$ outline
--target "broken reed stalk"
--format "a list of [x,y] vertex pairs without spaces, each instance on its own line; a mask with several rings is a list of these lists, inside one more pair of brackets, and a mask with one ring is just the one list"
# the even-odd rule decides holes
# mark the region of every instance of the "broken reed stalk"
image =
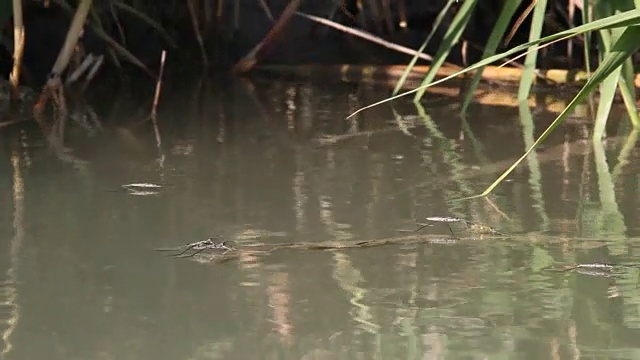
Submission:
[[161,139],[159,130],[157,122],[157,108],[161,91],[162,85],[162,79],[164,70],[164,66],[166,57],[166,50],[163,50],[161,56],[160,69],[156,85],[155,91],[150,117],[153,124],[156,140],[157,145],[159,150],[161,147]]
[[[40,127],[47,137],[50,135],[50,129],[44,120],[43,113],[45,106],[52,96],[56,96],[55,101],[58,113],[55,120],[56,124],[51,128],[59,130],[59,121],[66,116],[66,109],[64,96],[61,90],[63,86],[61,79],[61,75],[67,67],[81,35],[92,4],[92,0],[80,0],[72,21],[66,36],[65,41],[51,70],[47,81],[33,109],[34,116]],[[54,145],[60,142],[49,142]]]
[[70,73],[66,78],[65,85],[69,85],[74,82],[78,80],[82,75],[84,75],[97,59],[93,54],[88,54],[81,63],[77,66],[75,70]]
[[65,41],[53,67],[50,74],[54,76],[60,77],[68,65],[84,29],[87,18],[92,5],[92,0],[81,0],[77,7],[71,24],[66,36]]
[[85,81],[82,87],[81,93],[85,91],[91,81],[95,76],[95,75],[99,69],[102,65],[104,60],[104,56],[100,55],[93,65],[89,72],[85,78]]
[[232,67],[232,72],[237,73],[245,73],[251,70],[258,61],[260,57],[267,53],[279,37],[290,21],[292,17],[296,14],[302,0],[291,0],[275,24],[260,43],[258,44]]
[[25,30],[23,21],[22,0],[13,0],[12,4],[13,8],[14,30],[14,42],[13,65],[12,71],[10,75],[10,92],[11,102],[14,103],[18,101],[20,96],[18,88],[20,77],[20,70],[22,63],[22,59],[24,51],[25,41]]

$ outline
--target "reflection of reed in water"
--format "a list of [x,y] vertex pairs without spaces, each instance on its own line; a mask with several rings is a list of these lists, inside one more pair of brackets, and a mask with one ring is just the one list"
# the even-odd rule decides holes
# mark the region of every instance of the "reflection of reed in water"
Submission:
[[19,308],[17,304],[18,293],[15,284],[15,269],[12,265],[7,272],[7,279],[0,284],[0,325],[2,341],[2,348],[0,352],[0,359],[4,359],[13,347],[11,343],[10,338],[17,325],[19,317]]
[[10,258],[10,265],[6,274],[6,278],[0,285],[0,322],[2,343],[2,348],[0,351],[0,359],[4,359],[13,347],[11,343],[10,338],[16,327],[19,319],[18,292],[15,285],[17,281],[17,271],[19,263],[19,254],[24,234],[24,181],[22,177],[20,156],[15,149],[12,154],[11,159],[13,170],[13,183],[14,217],[13,222],[14,232],[14,236],[10,244],[9,254]]
[[269,305],[273,312],[273,316],[272,321],[275,325],[275,331],[280,335],[280,339],[283,344],[288,345],[293,344],[293,326],[290,320],[290,303],[289,274],[285,272],[277,272],[268,277],[270,283],[267,288],[268,301]]
[[365,298],[368,290],[358,285],[363,281],[362,276],[358,270],[354,268],[348,256],[342,253],[336,252],[332,254],[335,261],[333,274],[333,278],[337,281],[340,287],[348,293],[351,297],[349,301],[354,307],[352,313],[353,319],[360,324],[366,332],[377,334],[381,326],[373,322],[373,316],[371,313],[371,308],[360,301]]

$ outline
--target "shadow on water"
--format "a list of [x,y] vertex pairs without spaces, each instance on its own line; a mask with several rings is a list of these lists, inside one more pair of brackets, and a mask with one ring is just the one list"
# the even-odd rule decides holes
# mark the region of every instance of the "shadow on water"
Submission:
[[[6,250],[0,258],[2,359],[132,358],[139,359],[233,359],[280,358],[306,359],[397,358],[568,358],[602,355],[630,358],[638,355],[638,267],[629,266],[612,273],[547,271],[549,267],[585,263],[636,264],[638,248],[638,149],[633,136],[625,136],[625,120],[612,119],[608,142],[594,145],[588,139],[589,120],[576,118],[554,133],[536,153],[487,199],[452,201],[479,193],[518,157],[553,117],[543,101],[521,108],[475,105],[464,120],[457,116],[457,105],[436,96],[420,107],[400,102],[393,108],[378,107],[345,121],[345,115],[388,94],[386,90],[364,85],[318,85],[273,79],[224,83],[215,81],[167,86],[158,114],[165,160],[159,162],[152,127],[114,128],[100,138],[75,142],[75,153],[89,161],[83,170],[53,164],[29,130],[5,134],[0,170],[8,176],[0,178],[0,241]],[[413,229],[430,216],[453,216],[488,225],[514,236],[453,238],[444,223],[425,228],[423,237],[439,241],[407,242],[381,247],[311,251],[292,247],[271,252],[239,251],[232,261],[204,264],[193,259],[172,259],[152,249],[174,247],[219,235],[239,246],[370,241],[401,236],[398,229]],[[120,187],[134,182],[161,185],[161,190],[138,195]]]

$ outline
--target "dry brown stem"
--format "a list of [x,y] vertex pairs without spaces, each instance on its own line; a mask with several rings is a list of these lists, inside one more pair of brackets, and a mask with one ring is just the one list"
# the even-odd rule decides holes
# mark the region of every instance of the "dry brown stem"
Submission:
[[274,44],[295,14],[302,0],[291,0],[281,15],[276,23],[267,34],[264,39],[251,50],[251,51],[235,64],[232,70],[235,73],[245,73],[251,70],[255,65],[259,61],[260,57],[264,56]]
[[[67,114],[66,100],[65,100],[61,75],[67,67],[76,48],[89,12],[92,4],[92,0],[81,0],[77,8],[63,45],[53,66],[49,78],[44,86],[40,95],[33,109],[34,117],[38,123],[41,129],[50,140],[52,139],[51,135],[56,136],[62,136],[64,131],[64,124]],[[54,119],[54,124],[51,128],[46,124],[44,110],[50,98],[53,100],[55,114]],[[56,142],[62,144],[61,137]],[[52,145],[56,144],[50,141]]]

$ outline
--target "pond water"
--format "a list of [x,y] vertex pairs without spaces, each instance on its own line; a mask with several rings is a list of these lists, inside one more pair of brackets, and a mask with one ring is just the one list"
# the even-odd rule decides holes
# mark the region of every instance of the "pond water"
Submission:
[[[640,357],[640,302],[638,258],[640,247],[639,150],[633,139],[624,136],[628,123],[616,109],[606,143],[593,145],[588,137],[589,120],[576,116],[555,132],[535,156],[530,157],[487,198],[459,200],[482,192],[516,159],[556,114],[548,105],[553,98],[539,93],[530,108],[474,104],[466,119],[459,118],[456,100],[432,95],[420,109],[408,101],[376,107],[345,121],[350,112],[387,96],[388,90],[367,85],[315,84],[270,79],[236,82],[178,83],[167,86],[159,111],[163,158],[161,162],[150,123],[130,129],[118,128],[74,144],[75,154],[90,161],[84,166],[59,163],[46,152],[36,131],[4,129],[0,159],[0,282],[0,359],[564,359],[597,358],[636,359]],[[513,235],[502,237],[476,234],[453,223],[454,238],[444,222],[423,229],[424,242],[396,242],[380,247],[325,250],[285,248],[262,252],[250,250],[251,244],[316,243],[331,241],[342,243],[401,237],[433,215],[463,218]],[[153,249],[178,246],[218,235],[236,241],[239,255],[224,262],[202,263],[202,257],[175,259]],[[163,185],[157,195],[131,195],[120,187],[136,181]],[[574,264],[626,264],[607,274],[594,274],[597,269],[552,270]]]

